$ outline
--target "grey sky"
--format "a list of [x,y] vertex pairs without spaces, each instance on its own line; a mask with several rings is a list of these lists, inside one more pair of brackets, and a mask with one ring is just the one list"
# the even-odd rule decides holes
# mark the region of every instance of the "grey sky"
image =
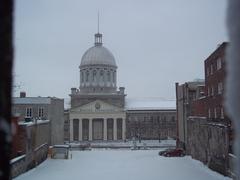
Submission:
[[175,82],[183,82],[204,77],[204,60],[216,49],[217,45],[227,40],[227,35],[225,25],[226,0],[157,0],[121,0],[116,1],[110,0],[89,0],[85,1],[75,0],[16,0],[15,27],[15,65],[16,83],[22,83],[21,90],[25,90],[28,96],[53,96],[67,98],[71,87],[79,87],[79,65],[83,54],[89,47],[93,46],[93,37],[97,30],[97,12],[100,11],[100,31],[103,35],[103,44],[114,54],[118,67],[118,86],[124,86],[129,97],[156,97],[175,98]]

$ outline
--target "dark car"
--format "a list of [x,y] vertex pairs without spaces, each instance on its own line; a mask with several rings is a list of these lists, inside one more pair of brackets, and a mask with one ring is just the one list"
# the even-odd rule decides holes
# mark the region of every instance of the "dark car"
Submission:
[[168,151],[164,153],[163,152],[163,156],[168,157],[180,157],[185,156],[185,153],[183,149],[178,148],[176,149],[175,149]]
[[167,149],[162,151],[161,151],[158,153],[160,156],[164,156],[164,154],[170,151],[175,150],[173,149]]

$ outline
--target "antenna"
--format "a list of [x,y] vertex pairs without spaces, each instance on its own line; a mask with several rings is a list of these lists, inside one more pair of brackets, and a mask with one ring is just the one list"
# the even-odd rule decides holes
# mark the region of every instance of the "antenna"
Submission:
[[95,35],[95,46],[102,46],[102,34],[99,33],[99,10],[98,13],[98,28],[97,26],[98,30],[98,31]]
[[99,32],[99,10],[98,12],[98,34]]

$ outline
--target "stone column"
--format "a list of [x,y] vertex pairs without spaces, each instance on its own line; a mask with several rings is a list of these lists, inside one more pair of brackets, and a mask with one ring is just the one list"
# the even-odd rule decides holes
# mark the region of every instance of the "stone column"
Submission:
[[70,141],[73,141],[73,121],[74,120],[70,119]]
[[89,141],[92,141],[92,119],[89,119]]
[[103,127],[104,131],[103,134],[104,132],[104,138],[102,139],[107,140],[107,120],[108,119],[104,118],[104,129]]
[[113,140],[117,140],[117,119],[114,118],[113,123],[114,121],[113,126]]
[[122,118],[122,139],[125,140],[126,138],[126,119],[124,118]]
[[79,141],[82,141],[82,119],[79,119]]

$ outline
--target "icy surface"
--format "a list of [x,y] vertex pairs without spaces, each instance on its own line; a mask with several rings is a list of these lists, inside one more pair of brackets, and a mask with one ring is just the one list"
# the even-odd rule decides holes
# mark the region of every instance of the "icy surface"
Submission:
[[19,125],[23,125],[30,126],[37,124],[42,124],[51,122],[48,120],[37,120],[35,121],[26,122],[22,121],[18,122]]
[[19,156],[13,159],[12,158],[10,162],[11,164],[14,163],[19,160],[25,158],[26,155],[22,155],[20,156]]
[[66,180],[76,180],[80,179],[87,180],[95,180],[99,179],[110,180],[122,180],[126,179],[133,180],[160,180],[158,179],[167,180],[215,180],[230,179],[210,170],[200,162],[195,160],[188,156],[175,158],[169,158],[158,156],[158,150],[142,150],[138,151],[122,150],[97,150],[93,151],[72,151],[72,159],[67,160],[49,159],[36,168],[16,178],[16,180]]

